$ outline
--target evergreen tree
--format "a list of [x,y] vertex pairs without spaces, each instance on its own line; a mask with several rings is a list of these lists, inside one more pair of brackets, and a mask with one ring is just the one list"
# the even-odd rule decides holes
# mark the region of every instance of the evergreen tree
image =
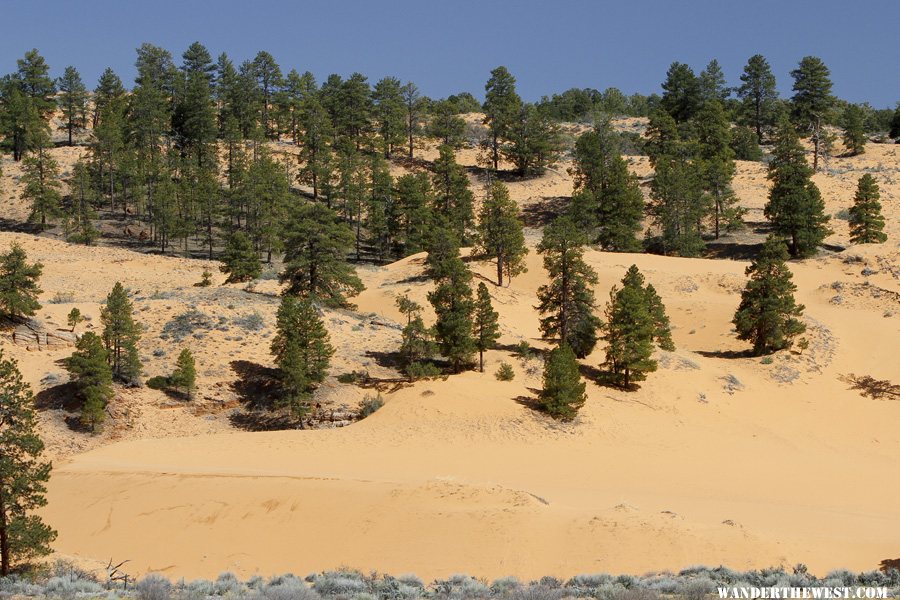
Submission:
[[73,332],[76,327],[85,320],[85,318],[77,307],[73,307],[70,311],[67,316],[67,324],[71,327],[70,331]]
[[854,243],[884,243],[888,237],[883,231],[885,220],[881,213],[880,194],[879,187],[872,175],[867,173],[858,180],[858,185],[853,204],[849,210],[850,240]]
[[285,396],[278,403],[292,412],[296,417],[300,417],[309,410],[308,398],[316,384],[322,382],[326,377],[334,348],[330,345],[328,333],[323,322],[311,300],[284,295],[278,310],[276,320],[276,333],[270,348],[279,370]]
[[44,58],[34,49],[27,52],[22,59],[17,59],[17,71],[2,80],[2,110],[0,110],[0,129],[6,139],[6,143],[12,147],[13,159],[20,162],[26,152],[33,149],[35,143],[40,141],[49,129],[48,122],[56,106],[54,81],[49,75],[49,68]]
[[542,407],[551,417],[564,421],[572,421],[586,401],[585,384],[581,379],[575,352],[564,342],[559,346],[551,351],[545,363],[542,389],[539,395],[539,399]]
[[764,213],[772,224],[777,234],[791,237],[791,253],[796,257],[810,256],[826,236],[831,233],[827,226],[828,218],[824,213],[824,203],[817,187],[811,178],[813,171],[806,162],[804,150],[793,127],[783,120],[778,129],[773,156],[768,168],[768,178],[772,183]]
[[593,314],[594,296],[592,288],[597,282],[596,272],[583,261],[583,247],[587,240],[568,216],[558,218],[544,230],[543,237],[537,249],[543,256],[543,265],[551,281],[538,289],[539,309],[541,316],[540,329],[544,339],[555,339],[570,346],[576,355],[583,358],[591,352],[597,341],[596,331],[599,326],[599,319]]
[[395,148],[404,144],[408,133],[407,124],[407,110],[403,99],[402,86],[400,80],[394,77],[385,77],[377,82],[372,91],[372,98],[374,102],[374,113],[375,125],[379,135],[383,153],[385,158],[390,159]]
[[84,161],[80,160],[74,165],[69,183],[70,193],[70,200],[67,211],[65,228],[67,241],[91,245],[101,235],[92,222],[96,217],[94,206],[96,194],[89,167]]
[[170,377],[170,382],[173,387],[181,390],[188,399],[192,399],[196,389],[196,369],[195,360],[189,348],[184,348],[180,352],[176,362],[176,366]]
[[520,114],[522,102],[515,88],[516,80],[503,65],[491,71],[491,76],[485,86],[484,123],[488,126],[489,132],[488,148],[494,171],[498,169],[502,146],[502,142],[508,138],[510,128]]
[[843,127],[844,129],[843,142],[849,154],[853,156],[861,154],[865,152],[865,146],[867,139],[865,128],[865,114],[863,110],[860,106],[853,104],[849,104],[845,109],[843,115]]
[[698,154],[700,175],[703,181],[703,188],[709,198],[714,225],[715,238],[719,239],[721,227],[727,230],[739,229],[743,224],[741,218],[746,211],[737,205],[737,198],[734,193],[731,184],[735,174],[734,152],[731,146],[731,127],[723,106],[719,101],[713,100],[706,103],[698,112],[694,126],[698,140]]
[[731,146],[736,160],[760,162],[763,158],[763,154],[758,142],[758,138],[756,134],[750,127],[740,125],[733,128],[731,132]]
[[238,189],[244,195],[248,213],[248,232],[258,251],[266,253],[266,262],[271,264],[273,252],[282,250],[283,244],[283,231],[291,200],[290,180],[284,165],[277,161],[266,149],[260,149],[255,160],[251,163],[244,179]]
[[142,367],[137,349],[137,343],[140,337],[141,325],[134,320],[133,311],[133,306],[127,292],[120,282],[116,282],[106,300],[106,304],[101,310],[101,322],[103,326],[102,338],[109,355],[108,359],[111,367],[113,376],[120,380],[130,384],[136,383],[142,371]]
[[801,60],[797,69],[790,72],[794,80],[793,89],[795,93],[791,100],[791,117],[801,134],[810,136],[814,146],[813,172],[818,171],[818,160],[820,153],[820,146],[826,133],[824,126],[830,119],[830,113],[835,103],[835,99],[831,92],[832,86],[829,69],[819,57],[807,56]]
[[434,308],[436,319],[434,327],[434,334],[442,355],[448,359],[455,374],[471,363],[476,349],[476,342],[473,336],[473,317],[474,305],[470,283],[472,276],[456,249],[455,253],[449,251],[433,269],[439,275],[435,283],[435,289],[428,294],[428,298]]
[[242,231],[236,231],[227,238],[226,245],[222,255],[223,264],[219,269],[228,275],[225,283],[240,283],[250,281],[259,277],[262,270],[260,258],[253,246],[252,240]]
[[804,306],[796,304],[793,294],[797,288],[792,282],[792,275],[785,262],[788,256],[783,243],[770,236],[759,255],[745,271],[749,279],[741,296],[741,302],[733,319],[738,339],[752,341],[754,354],[761,355],[790,347],[792,339],[805,331],[805,326],[797,319],[803,314]]
[[487,286],[481,281],[477,289],[477,294],[474,306],[473,321],[473,327],[476,347],[479,352],[479,371],[484,373],[484,363],[483,356],[485,351],[494,348],[500,335],[498,319],[498,313],[493,309],[489,292]]
[[49,154],[51,142],[45,130],[40,129],[35,132],[30,146],[34,151],[23,160],[23,175],[21,180],[24,185],[22,193],[22,199],[30,202],[31,210],[29,217],[29,222],[38,222],[42,229],[47,227],[49,221],[62,214],[58,163]]
[[13,243],[8,253],[0,254],[0,312],[5,318],[17,320],[32,316],[42,307],[36,298],[43,292],[37,284],[42,272],[43,265],[39,263],[27,264],[27,257],[25,252],[18,243]]
[[406,133],[408,141],[408,156],[411,160],[414,156],[414,139],[421,128],[421,120],[424,109],[424,100],[421,96],[417,87],[413,82],[407,82],[403,87],[401,91],[406,113]]
[[776,87],[776,79],[767,60],[762,55],[756,54],[749,59],[740,78],[742,83],[736,90],[737,94],[741,101],[741,112],[743,122],[754,128],[757,138],[756,143],[761,144],[763,140],[763,134],[767,129],[775,124],[776,107],[778,99],[778,93]]
[[657,367],[656,361],[652,358],[654,338],[659,335],[667,347],[671,342],[670,335],[666,338],[667,322],[660,322],[665,315],[660,309],[651,305],[659,300],[654,291],[650,294],[644,286],[644,278],[633,264],[623,279],[621,288],[615,287],[610,291],[610,299],[606,308],[603,340],[607,343],[605,365],[621,378],[622,386],[627,389],[631,382],[644,380],[647,373],[655,371]]
[[400,236],[401,240],[399,244],[404,256],[424,251],[431,223],[431,213],[429,209],[431,202],[431,184],[427,173],[422,172],[415,174],[405,174],[396,179],[396,202],[398,207]]
[[308,297],[331,306],[350,306],[347,299],[360,293],[364,287],[351,265],[346,262],[346,255],[353,246],[353,233],[331,210],[320,204],[302,204],[293,210],[286,227],[284,270],[280,276],[280,282],[288,284],[285,294]]
[[486,197],[480,209],[477,231],[476,250],[496,260],[498,285],[503,285],[504,273],[509,281],[513,277],[526,271],[524,259],[528,251],[525,243],[522,225],[518,217],[518,206],[509,196],[508,188],[500,181],[496,180],[488,185]]
[[452,148],[448,146],[440,146],[438,159],[434,161],[432,184],[433,194],[432,199],[435,212],[442,217],[450,230],[462,244],[466,242],[474,221],[474,212],[473,208],[474,198],[473,194],[469,188],[469,181],[464,169],[457,163]]
[[700,80],[696,77],[692,69],[685,63],[673,62],[666,73],[666,80],[662,85],[663,93],[659,105],[678,123],[685,123],[694,116],[699,108],[702,101]]
[[730,90],[727,86],[725,76],[717,59],[712,59],[698,77],[698,82],[701,105],[711,101],[716,101],[725,103],[730,95]]
[[895,110],[890,123],[889,137],[896,141],[900,141],[900,103]]
[[502,155],[515,165],[518,175],[522,177],[541,174],[556,163],[560,155],[562,144],[559,127],[549,116],[531,104],[522,104],[517,117],[509,123],[506,132],[508,143],[502,146]]
[[105,420],[107,405],[114,396],[112,371],[108,361],[109,357],[101,339],[92,332],[86,332],[79,338],[75,351],[66,361],[66,367],[74,381],[78,396],[82,403],[80,421],[85,427],[90,427],[92,432],[96,432]]
[[370,169],[370,179],[368,183],[368,199],[366,208],[365,227],[368,233],[368,237],[377,259],[382,261],[389,254],[396,234],[395,204],[393,193],[393,182],[387,162],[377,154],[373,154]]
[[177,81],[178,90],[176,94],[172,116],[172,128],[176,145],[181,152],[183,157],[192,156],[197,168],[210,167],[209,163],[215,161],[215,150],[213,146],[218,132],[212,86],[212,80],[215,68],[210,53],[200,42],[195,42],[183,53],[183,63]]
[[400,354],[402,355],[406,373],[412,381],[416,374],[422,372],[422,361],[430,359],[437,351],[431,330],[425,326],[421,316],[422,306],[403,295],[397,298],[396,303],[399,311],[408,319],[401,333],[401,342]]
[[273,97],[282,84],[282,73],[279,66],[272,55],[264,51],[260,51],[253,60],[251,72],[255,78],[260,99],[262,134],[269,139],[274,139],[277,135],[270,114],[270,109],[273,104]]
[[300,121],[303,131],[301,149],[298,159],[303,163],[298,176],[301,182],[310,185],[313,190],[313,200],[318,201],[323,185],[328,185],[333,177],[332,145],[334,132],[330,118],[328,113],[316,95],[311,95],[303,100],[300,111]]
[[464,146],[466,123],[455,111],[453,106],[447,100],[433,102],[430,111],[431,116],[426,130],[428,135],[439,140],[440,144],[448,146],[455,149]]
[[654,324],[654,333],[653,335],[655,342],[659,348],[670,352],[675,350],[675,346],[671,334],[670,322],[661,299],[652,284],[647,284],[645,288],[645,298],[649,312]]
[[353,73],[348,79],[340,84],[335,103],[328,108],[332,111],[332,118],[337,134],[352,144],[356,150],[360,150],[364,140],[369,132],[373,107],[370,86],[366,76],[359,73]]
[[705,248],[701,226],[703,218],[709,213],[710,200],[704,193],[699,162],[683,156],[662,156],[657,163],[655,175],[651,183],[651,203],[649,209],[653,222],[661,232],[660,240],[662,253],[683,256],[696,256]]
[[57,100],[64,119],[63,128],[67,133],[69,146],[73,145],[73,134],[76,129],[81,129],[86,126],[88,93],[86,88],[77,69],[73,66],[67,66],[62,77],[57,82],[59,93]]
[[30,387],[23,381],[15,359],[5,359],[0,350],[0,578],[9,577],[13,565],[51,554],[50,544],[56,537],[56,532],[44,523],[33,511],[46,505],[46,484],[50,477],[51,463],[41,461],[44,445],[37,432],[37,420],[33,406],[34,402]]

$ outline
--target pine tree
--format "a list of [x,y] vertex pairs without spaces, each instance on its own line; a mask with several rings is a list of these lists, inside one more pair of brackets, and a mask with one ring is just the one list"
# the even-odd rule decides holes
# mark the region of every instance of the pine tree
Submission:
[[407,115],[400,80],[394,77],[385,77],[377,82],[372,91],[372,98],[374,102],[374,115],[375,125],[379,135],[384,157],[390,159],[395,148],[404,144],[408,130],[406,124]]
[[288,409],[296,417],[302,417],[309,409],[308,398],[316,384],[322,382],[326,377],[334,348],[330,345],[328,333],[316,307],[310,299],[303,299],[285,294],[278,310],[276,320],[276,334],[270,346],[275,362],[279,369],[284,395],[278,404]]
[[432,216],[429,207],[431,203],[431,186],[430,179],[427,173],[422,172],[415,174],[405,174],[396,179],[396,201],[398,213],[400,236],[398,243],[401,255],[405,256],[423,251],[427,244],[427,239],[432,220]]
[[811,178],[813,171],[806,162],[805,153],[794,129],[789,122],[782,121],[778,129],[773,156],[768,169],[768,178],[772,183],[764,213],[777,234],[791,237],[791,253],[796,257],[811,256],[825,237],[832,232],[827,228],[828,217],[824,213],[824,203],[817,187]]
[[843,142],[849,154],[853,156],[864,153],[867,140],[865,128],[865,115],[864,111],[860,106],[853,104],[849,104],[845,109],[843,115],[843,127],[844,129]]
[[885,220],[881,213],[880,194],[879,187],[873,176],[867,173],[858,180],[858,185],[853,204],[849,210],[850,240],[854,243],[884,243],[888,237],[883,231]]
[[509,130],[521,111],[522,102],[515,88],[516,80],[503,65],[491,71],[491,76],[485,86],[484,121],[489,130],[488,148],[490,156],[490,160],[494,170],[498,169],[503,140],[508,139]]
[[702,238],[702,220],[709,214],[710,198],[704,194],[704,183],[699,162],[682,155],[659,157],[651,187],[651,201],[649,211],[654,224],[661,232],[660,240],[663,253],[689,257],[699,255],[706,246]]
[[440,144],[459,149],[464,144],[466,123],[455,111],[453,106],[445,100],[432,103],[430,110],[431,117],[427,127],[427,134],[431,137],[439,140]]
[[32,137],[30,145],[34,151],[23,160],[23,175],[21,180],[24,185],[21,198],[31,203],[30,222],[38,222],[42,229],[47,227],[49,221],[62,214],[58,163],[48,154],[51,143],[49,136],[44,129],[38,129]]
[[176,366],[169,379],[172,386],[181,390],[188,399],[193,399],[196,388],[196,367],[195,360],[189,348],[183,348],[177,357]]
[[223,265],[219,267],[222,272],[228,275],[225,283],[240,283],[250,281],[259,277],[262,271],[262,265],[258,254],[254,248],[251,239],[242,231],[236,231],[227,238],[226,245],[222,255]]
[[422,361],[430,359],[437,351],[433,338],[433,332],[425,326],[421,316],[422,306],[403,295],[397,298],[396,302],[399,312],[407,317],[407,321],[401,333],[402,342],[400,350],[407,375],[413,380],[415,374],[422,371]]
[[109,357],[101,339],[92,332],[85,332],[78,341],[75,352],[66,360],[66,367],[74,381],[78,396],[82,403],[80,421],[85,427],[90,427],[92,432],[96,432],[105,420],[107,405],[114,396],[112,371],[108,361]]
[[398,233],[396,224],[394,190],[393,182],[387,162],[377,154],[373,154],[370,165],[370,178],[368,184],[368,197],[365,213],[365,228],[368,234],[368,239],[378,260],[384,260],[389,254],[394,242],[394,236]]
[[702,100],[700,82],[690,67],[683,63],[675,62],[670,65],[666,75],[666,81],[662,84],[663,92],[659,105],[678,123],[684,123],[691,119],[699,108]]
[[562,144],[559,127],[549,116],[531,104],[522,104],[518,114],[509,124],[506,130],[507,143],[502,146],[501,152],[504,157],[515,165],[517,174],[521,177],[532,175],[539,175],[558,161],[562,148]]
[[195,165],[200,168],[209,167],[211,162],[215,162],[215,150],[213,146],[218,132],[212,86],[215,68],[210,53],[200,42],[194,42],[182,55],[183,63],[176,81],[178,89],[175,96],[171,123],[176,145],[184,157],[191,156]]
[[479,213],[476,242],[476,250],[496,260],[498,286],[503,284],[504,273],[509,280],[527,270],[524,263],[525,254],[529,253],[525,243],[522,225],[518,217],[518,206],[509,196],[508,188],[498,179],[488,185],[486,196]]
[[354,236],[346,224],[342,223],[332,211],[320,204],[302,204],[293,210],[286,227],[284,270],[280,276],[280,282],[289,284],[284,293],[313,299],[331,306],[351,306],[347,299],[360,293],[365,288],[346,258],[353,245]]
[[649,312],[654,324],[654,340],[658,347],[669,352],[676,350],[671,334],[670,322],[661,299],[652,284],[648,284],[645,288],[645,297]]
[[572,421],[586,401],[585,384],[581,379],[579,368],[575,353],[567,344],[563,343],[551,351],[545,363],[542,389],[539,395],[539,400],[544,410],[552,417],[564,421]]
[[274,139],[277,134],[270,115],[270,109],[273,104],[273,97],[282,84],[282,73],[279,66],[272,55],[264,51],[260,51],[253,60],[251,71],[256,79],[258,93],[260,98],[262,134],[269,139]]
[[900,103],[895,110],[890,123],[889,137],[895,141],[900,140]]
[[73,332],[76,327],[85,320],[85,318],[77,307],[73,307],[70,311],[67,316],[67,324],[71,327],[70,331]]
[[139,323],[135,322],[133,314],[133,306],[127,292],[120,282],[116,282],[106,300],[106,304],[101,310],[101,322],[103,326],[102,338],[108,353],[113,376],[120,380],[133,385],[138,381],[142,368],[137,349],[137,343],[140,337],[141,327]]
[[97,217],[93,206],[96,199],[96,192],[88,164],[80,160],[74,165],[69,183],[70,193],[70,199],[65,219],[66,237],[68,241],[87,245],[91,245],[101,235],[92,222]]
[[700,175],[703,181],[703,188],[709,197],[714,225],[715,238],[719,239],[721,229],[731,230],[738,229],[743,225],[742,216],[746,211],[737,205],[737,199],[731,186],[736,170],[731,142],[731,127],[723,105],[717,100],[706,102],[697,115],[694,126],[698,141],[698,154]]
[[37,421],[33,406],[33,397],[29,385],[23,381],[15,359],[5,359],[0,350],[0,578],[9,577],[13,565],[51,554],[50,544],[56,537],[56,532],[44,523],[33,511],[46,505],[46,484],[50,477],[51,463],[41,461],[44,445],[37,432]]
[[456,161],[453,149],[448,146],[440,146],[439,151],[439,156],[433,165],[432,188],[434,192],[432,196],[434,211],[443,218],[449,228],[461,243],[465,243],[474,221],[474,197],[472,192],[469,188],[469,181],[464,169]]
[[537,249],[543,256],[543,265],[551,281],[538,289],[539,311],[541,315],[540,330],[544,339],[556,339],[561,344],[568,344],[578,357],[585,357],[591,352],[597,341],[596,332],[600,322],[593,312],[595,302],[592,288],[597,282],[596,272],[583,261],[583,247],[587,240],[568,216],[558,218],[544,230],[543,237]]
[[63,115],[64,123],[62,128],[67,132],[69,146],[73,145],[73,134],[76,129],[81,129],[86,126],[88,93],[86,88],[77,69],[73,66],[67,66],[62,77],[58,79],[57,86],[59,91],[58,104]]
[[483,358],[484,352],[495,347],[496,342],[500,335],[497,312],[493,309],[489,292],[487,286],[481,281],[477,289],[477,294],[474,306],[473,327],[476,347],[479,352],[479,371],[484,373],[484,362]]
[[405,84],[401,90],[406,114],[406,133],[408,141],[408,158],[412,159],[414,156],[414,139],[421,128],[421,120],[424,109],[424,103],[422,98],[416,85],[410,81]]
[[303,131],[301,149],[298,159],[303,163],[298,176],[301,182],[310,185],[313,190],[313,200],[318,201],[323,186],[327,186],[334,177],[333,173],[332,146],[334,133],[329,114],[320,101],[317,95],[311,95],[303,100],[300,111],[300,121]]
[[701,106],[707,102],[716,101],[723,103],[727,100],[730,95],[730,90],[727,86],[727,81],[719,63],[716,59],[712,59],[698,77],[698,82]]
[[760,54],[750,57],[740,78],[742,83],[736,90],[737,94],[741,101],[741,110],[743,122],[754,128],[757,138],[756,143],[761,144],[763,140],[763,135],[766,130],[775,124],[776,105],[778,101],[778,93],[776,87],[776,79],[767,60]]
[[49,128],[48,123],[56,106],[54,81],[49,75],[49,68],[44,58],[34,49],[27,52],[22,59],[17,59],[17,72],[2,79],[2,104],[4,110],[0,111],[0,131],[12,147],[14,160],[19,162],[27,152],[34,149],[34,144],[40,140],[43,134],[48,134]]
[[790,72],[794,80],[793,89],[795,93],[791,100],[791,118],[802,134],[810,136],[814,145],[813,173],[818,170],[818,159],[821,151],[820,146],[826,133],[824,126],[830,119],[830,113],[835,103],[835,99],[831,92],[832,86],[829,69],[819,57],[807,56],[800,61],[797,69]]
[[745,270],[749,279],[741,296],[741,302],[733,319],[738,339],[752,342],[754,355],[765,354],[790,347],[792,339],[805,331],[805,326],[797,319],[803,314],[804,306],[796,304],[793,294],[797,287],[791,282],[792,276],[785,262],[788,256],[783,243],[770,236],[757,258]]
[[38,281],[42,273],[43,265],[39,263],[27,264],[27,255],[20,245],[14,242],[8,252],[0,255],[0,314],[9,319],[18,320],[32,316],[42,307],[36,298],[43,292],[38,285]]
[[473,318],[474,305],[470,283],[472,276],[456,248],[456,252],[448,252],[432,270],[438,275],[435,284],[435,289],[427,294],[436,315],[434,334],[442,355],[448,359],[455,374],[471,363],[476,349],[476,342],[473,336]]

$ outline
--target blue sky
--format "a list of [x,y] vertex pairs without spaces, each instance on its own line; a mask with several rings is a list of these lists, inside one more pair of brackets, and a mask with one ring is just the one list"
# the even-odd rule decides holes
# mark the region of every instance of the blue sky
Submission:
[[91,89],[104,68],[110,65],[129,85],[134,76],[134,49],[144,41],[164,46],[177,58],[192,41],[201,40],[215,56],[225,50],[237,63],[264,49],[272,53],[284,69],[311,70],[321,82],[330,73],[363,72],[374,82],[385,74],[416,82],[424,93],[437,98],[466,89],[480,97],[490,69],[504,63],[517,78],[520,95],[530,100],[572,87],[617,87],[626,92],[656,93],[671,61],[687,62],[699,72],[711,58],[718,58],[731,84],[736,84],[747,57],[762,52],[773,66],[782,95],[790,95],[790,71],[803,55],[819,55],[831,69],[835,93],[851,101],[892,108],[900,98],[900,44],[896,40],[896,25],[900,20],[900,3],[896,0],[690,0],[543,1],[397,0],[311,2],[278,0],[180,0],[115,0],[1,1],[0,18],[4,23],[0,37],[0,73],[10,72],[27,48],[38,47],[57,76],[68,63],[77,66]]

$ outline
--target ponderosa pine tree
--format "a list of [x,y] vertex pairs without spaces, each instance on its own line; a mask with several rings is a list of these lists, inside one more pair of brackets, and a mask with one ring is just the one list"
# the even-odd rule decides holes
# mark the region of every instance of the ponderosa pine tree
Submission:
[[433,329],[441,354],[449,361],[453,372],[458,373],[471,364],[476,350],[476,342],[473,336],[473,321],[474,303],[470,286],[472,276],[468,268],[462,260],[457,247],[455,253],[449,251],[441,257],[439,264],[434,264],[433,271],[436,275],[434,290],[428,293],[428,299],[434,308],[436,319]]
[[252,72],[256,80],[258,92],[260,97],[261,119],[262,132],[267,139],[274,139],[277,134],[271,118],[270,111],[273,104],[273,97],[282,84],[283,80],[281,69],[271,54],[265,51],[259,51],[252,63]]
[[737,89],[736,92],[741,101],[741,110],[742,122],[750,126],[755,130],[757,138],[756,143],[761,145],[764,133],[775,124],[776,106],[778,99],[778,93],[776,87],[776,79],[767,60],[764,56],[757,54],[749,58],[740,78],[742,83]]
[[697,256],[706,247],[702,237],[702,221],[710,212],[711,199],[704,193],[704,184],[699,162],[683,155],[664,155],[659,158],[655,168],[655,174],[651,183],[651,200],[649,211],[654,224],[660,230],[660,243],[663,254],[683,256]]
[[889,135],[890,138],[896,141],[900,141],[900,103],[895,110],[890,124]]
[[396,201],[399,218],[400,239],[398,241],[398,253],[403,256],[423,251],[426,247],[432,219],[430,208],[432,193],[430,179],[427,173],[422,172],[414,174],[405,174],[396,179]]
[[74,332],[75,328],[81,323],[86,320],[85,318],[77,307],[73,307],[70,311],[67,316],[67,323],[70,327],[70,332]]
[[742,216],[746,211],[737,205],[737,198],[731,186],[736,170],[731,142],[731,127],[723,105],[717,100],[710,100],[699,110],[693,124],[698,143],[698,166],[704,190],[709,197],[714,228],[715,239],[720,239],[720,229],[730,230],[739,229],[743,225]]
[[503,285],[504,273],[508,281],[527,270],[524,263],[524,259],[528,252],[524,239],[523,228],[518,216],[518,206],[510,197],[507,187],[498,179],[488,184],[486,196],[479,213],[479,221],[477,226],[476,251],[483,253],[496,261],[498,285]]
[[213,78],[215,66],[208,50],[198,42],[193,42],[183,54],[182,66],[175,80],[177,88],[173,109],[171,126],[176,147],[180,150],[182,157],[191,156],[195,165],[199,168],[210,167],[210,162],[215,162],[215,150],[214,145],[218,131],[213,93]]
[[309,298],[299,298],[289,295],[284,295],[278,310],[276,320],[276,334],[271,345],[271,351],[280,372],[280,378],[283,388],[283,395],[277,404],[288,409],[295,417],[300,418],[309,411],[309,397],[316,384],[321,382],[325,379],[334,350],[329,341],[329,335],[315,305]]
[[375,123],[375,127],[379,135],[383,154],[386,159],[390,159],[395,148],[404,144],[408,131],[406,125],[407,114],[400,80],[394,77],[385,77],[377,82],[372,91],[372,97],[374,104],[373,114]]
[[727,86],[727,82],[723,71],[717,59],[712,59],[703,70],[698,77],[698,82],[701,106],[707,102],[714,101],[725,103],[730,95],[730,90]]
[[552,167],[558,161],[562,147],[562,142],[558,124],[547,115],[532,104],[522,104],[518,113],[506,129],[507,143],[502,145],[501,152],[504,158],[514,164],[519,177],[542,174],[548,167]]
[[327,111],[321,103],[318,95],[311,95],[303,100],[300,110],[300,122],[303,132],[301,138],[301,149],[298,158],[302,164],[298,177],[301,183],[305,183],[311,186],[313,191],[313,200],[318,201],[323,184],[333,179],[332,145],[334,133],[331,121]]
[[400,313],[406,316],[407,320],[401,334],[401,344],[400,353],[403,359],[405,371],[412,381],[418,373],[423,371],[422,362],[431,358],[437,351],[433,338],[433,332],[425,326],[421,315],[422,311],[422,306],[405,295],[397,298],[396,303]]
[[183,348],[180,352],[177,358],[175,368],[169,379],[171,384],[175,389],[179,390],[189,399],[193,399],[196,389],[196,367],[195,360],[191,351],[187,348]]
[[543,264],[550,281],[538,288],[539,310],[541,315],[540,328],[543,338],[568,345],[578,357],[586,357],[593,349],[597,340],[597,332],[600,322],[593,312],[595,302],[592,288],[597,282],[596,272],[583,260],[583,248],[587,241],[584,235],[568,216],[561,216],[544,229],[543,237],[537,248],[538,252],[543,255]]
[[59,172],[58,164],[48,152],[52,144],[45,129],[36,129],[29,144],[33,151],[23,160],[23,175],[20,181],[24,184],[21,198],[30,203],[31,209],[28,221],[38,223],[42,229],[47,227],[48,222],[62,214]]
[[764,213],[777,234],[789,237],[791,241],[791,253],[796,257],[806,257],[812,255],[825,237],[831,233],[827,226],[829,217],[824,214],[824,203],[818,188],[811,179],[813,171],[807,163],[804,150],[792,125],[783,119],[778,128],[773,156],[768,168],[768,178],[772,183]]
[[469,181],[464,169],[456,161],[453,149],[448,146],[440,146],[438,159],[434,161],[433,168],[432,187],[433,193],[432,197],[434,211],[443,218],[447,226],[461,243],[466,243],[474,222],[474,196],[469,187]]
[[284,269],[280,276],[280,281],[288,284],[284,294],[299,296],[319,301],[329,306],[351,306],[347,299],[360,293],[365,288],[346,258],[353,246],[354,238],[352,231],[328,207],[315,203],[304,203],[293,209],[286,227]]
[[484,352],[495,347],[496,342],[500,335],[498,319],[498,314],[493,308],[488,288],[483,282],[479,282],[473,313],[473,327],[476,347],[479,352],[479,371],[484,373]]
[[116,282],[111,292],[107,297],[105,306],[101,308],[101,322],[103,326],[102,338],[109,355],[108,359],[115,378],[132,385],[138,382],[142,367],[137,348],[137,344],[141,333],[141,325],[134,320],[133,306],[127,292],[120,282]]
[[791,119],[802,135],[811,137],[814,147],[813,173],[818,170],[818,161],[821,150],[820,146],[826,133],[824,126],[830,119],[830,115],[835,103],[835,97],[831,94],[832,86],[829,69],[819,57],[809,56],[802,58],[797,69],[790,72],[794,80],[793,89],[795,93],[791,100]]
[[732,321],[737,331],[737,339],[751,341],[755,355],[766,354],[790,347],[793,338],[805,331],[805,326],[797,319],[803,314],[804,306],[796,304],[793,294],[797,289],[792,280],[792,275],[786,264],[788,255],[783,242],[770,236],[759,255],[745,271],[749,279],[741,296],[741,302]]
[[406,120],[406,134],[408,141],[408,158],[412,159],[414,156],[414,143],[415,137],[421,129],[421,125],[422,115],[424,111],[424,104],[423,99],[416,85],[410,81],[405,84],[401,90],[405,110]]
[[96,216],[94,204],[97,197],[96,192],[88,164],[81,159],[72,168],[72,176],[69,182],[70,198],[65,217],[65,228],[67,241],[88,245],[92,245],[101,234],[92,223]]
[[552,417],[564,421],[572,421],[586,401],[585,384],[581,379],[579,368],[575,353],[565,342],[551,351],[545,363],[542,389],[539,395],[539,401],[543,409]]
[[63,116],[63,129],[67,132],[68,146],[73,145],[73,135],[76,130],[86,127],[88,92],[77,69],[73,66],[67,66],[62,77],[57,80],[57,85],[59,92],[57,99],[58,104]]
[[515,88],[516,80],[505,66],[500,66],[491,71],[491,75],[485,86],[484,123],[488,126],[489,132],[488,146],[489,158],[494,170],[498,169],[503,141],[508,138],[510,128],[520,114],[522,102]]
[[659,105],[678,123],[684,123],[691,119],[700,107],[702,100],[700,82],[690,67],[684,63],[674,62],[670,66],[667,72],[665,81],[662,85],[663,93]]
[[50,545],[56,537],[56,532],[44,523],[33,511],[46,505],[46,484],[50,477],[51,463],[40,460],[45,446],[37,432],[37,420],[33,406],[34,402],[30,386],[24,382],[14,359],[6,359],[0,350],[0,578],[9,577],[13,566],[51,553]]
[[849,155],[854,156],[864,153],[867,140],[865,128],[865,114],[863,110],[860,106],[853,104],[848,104],[843,113],[843,129],[844,127],[843,142]]
[[465,138],[466,123],[455,111],[451,103],[445,100],[441,100],[433,103],[430,108],[430,119],[426,128],[427,135],[439,140],[440,144],[456,149],[463,145]]
[[221,272],[227,274],[226,283],[240,283],[250,281],[259,277],[263,268],[259,256],[253,245],[252,241],[244,231],[236,231],[228,236],[224,250],[221,257],[223,263],[220,267]]
[[654,339],[657,346],[662,349],[670,352],[675,350],[674,340],[672,339],[670,321],[666,313],[665,307],[661,299],[652,284],[647,284],[645,288],[645,296],[649,312],[654,324]]
[[858,180],[858,185],[853,204],[849,210],[850,240],[854,243],[884,243],[888,237],[883,231],[885,220],[881,213],[880,194],[879,186],[873,176],[867,173]]
[[43,292],[37,284],[42,273],[43,265],[39,263],[28,264],[26,252],[19,244],[14,242],[8,252],[0,255],[0,313],[5,318],[19,321],[34,314],[42,307],[36,298]]
[[90,428],[95,433],[105,420],[107,405],[114,395],[112,371],[109,362],[109,356],[101,338],[92,332],[86,332],[78,340],[75,351],[66,361],[66,368],[72,377],[79,398],[82,404],[81,408],[80,421],[83,426]]
[[12,147],[13,159],[18,162],[33,148],[33,144],[41,139],[39,133],[49,131],[48,122],[56,106],[54,81],[49,75],[49,67],[37,50],[33,49],[27,52],[22,59],[17,59],[17,72],[3,78],[0,88],[0,131],[8,144]]

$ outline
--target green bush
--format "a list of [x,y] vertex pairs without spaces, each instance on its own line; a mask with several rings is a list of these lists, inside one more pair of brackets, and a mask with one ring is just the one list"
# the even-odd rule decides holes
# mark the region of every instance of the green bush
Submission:
[[515,373],[512,367],[509,363],[503,362],[495,374],[496,378],[501,381],[511,381],[515,378]]
[[366,395],[364,399],[360,402],[360,406],[358,414],[358,418],[361,419],[365,418],[377,411],[385,404],[379,392],[377,396]]

